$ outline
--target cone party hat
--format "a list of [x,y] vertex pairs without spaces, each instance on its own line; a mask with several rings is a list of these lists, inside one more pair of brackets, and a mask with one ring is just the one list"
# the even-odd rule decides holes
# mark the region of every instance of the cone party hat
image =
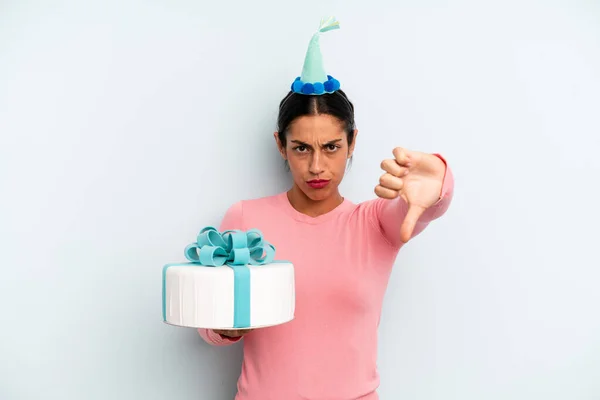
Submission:
[[322,18],[318,31],[313,34],[308,46],[301,75],[294,81],[291,88],[293,92],[308,95],[320,95],[326,93],[332,93],[340,89],[340,82],[326,73],[321,52],[320,43],[320,34],[340,28],[339,22],[333,17]]

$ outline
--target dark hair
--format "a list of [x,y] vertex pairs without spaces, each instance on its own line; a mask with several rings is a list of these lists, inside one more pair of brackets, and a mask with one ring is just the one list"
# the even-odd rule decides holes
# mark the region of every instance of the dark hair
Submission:
[[340,120],[343,124],[349,146],[353,143],[355,126],[354,111],[354,107],[346,95],[342,90],[321,95],[306,95],[289,92],[285,98],[280,102],[277,127],[278,136],[281,143],[285,148],[286,142],[286,135],[290,124],[297,118],[303,116],[325,114],[333,116]]

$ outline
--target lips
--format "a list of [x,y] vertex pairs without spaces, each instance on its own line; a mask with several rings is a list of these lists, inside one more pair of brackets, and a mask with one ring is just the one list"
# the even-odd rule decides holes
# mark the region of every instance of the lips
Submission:
[[328,185],[330,181],[329,180],[317,179],[318,180],[313,180],[307,181],[307,184],[312,188],[319,189],[323,188]]

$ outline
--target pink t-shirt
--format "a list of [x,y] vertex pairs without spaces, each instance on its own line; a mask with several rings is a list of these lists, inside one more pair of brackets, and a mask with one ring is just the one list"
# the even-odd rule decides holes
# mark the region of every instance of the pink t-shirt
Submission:
[[[294,265],[296,285],[296,311],[294,320],[282,325],[254,330],[243,337],[244,358],[235,400],[292,400],[309,399],[370,400],[379,399],[376,390],[379,385],[377,366],[377,332],[384,295],[393,264],[402,245],[400,238],[400,227],[407,210],[406,204],[402,199],[388,200],[378,198],[358,204],[346,200],[331,212],[317,217],[311,217],[294,210],[285,192],[277,195],[235,203],[227,212],[221,225],[220,230],[258,228],[276,248],[276,259],[290,260]],[[454,185],[452,173],[447,166],[440,200],[424,213],[412,236],[419,234],[430,222],[444,214],[451,201]],[[213,331],[200,329],[201,338],[214,345],[227,345],[239,341],[222,337]]]

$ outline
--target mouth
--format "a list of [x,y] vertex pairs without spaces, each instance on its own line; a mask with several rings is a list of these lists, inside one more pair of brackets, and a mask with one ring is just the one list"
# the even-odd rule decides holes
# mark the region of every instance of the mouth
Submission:
[[317,180],[313,180],[307,181],[308,186],[315,189],[319,189],[323,188],[329,184],[330,180],[316,179]]

